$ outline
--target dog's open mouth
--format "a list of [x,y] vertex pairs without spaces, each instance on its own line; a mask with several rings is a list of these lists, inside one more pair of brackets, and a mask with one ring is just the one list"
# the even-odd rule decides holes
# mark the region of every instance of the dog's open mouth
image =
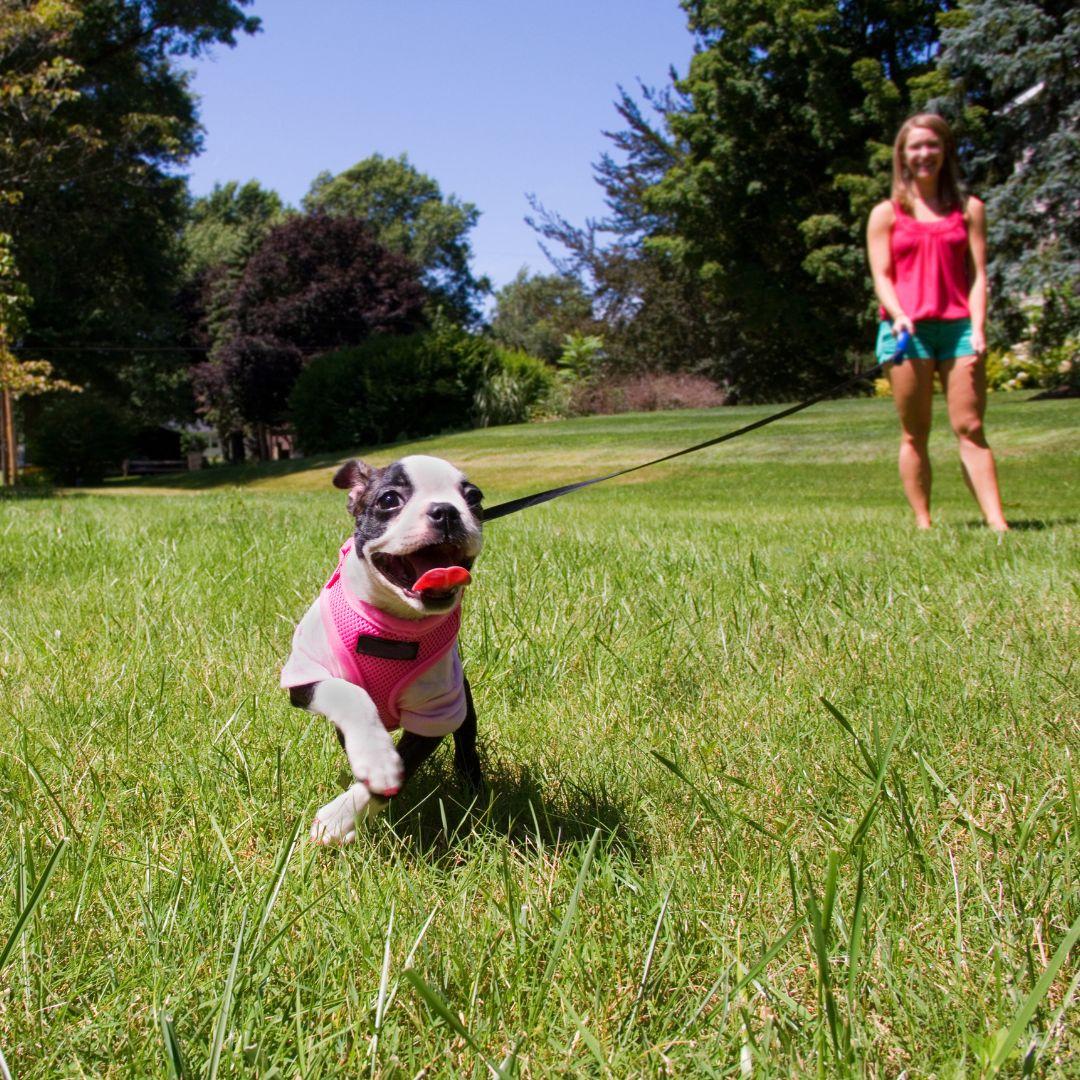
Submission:
[[438,544],[427,546],[406,554],[372,553],[371,560],[376,569],[390,582],[408,594],[421,596],[427,602],[437,602],[450,599],[457,587],[469,583],[473,558],[465,555],[462,549],[452,544]]

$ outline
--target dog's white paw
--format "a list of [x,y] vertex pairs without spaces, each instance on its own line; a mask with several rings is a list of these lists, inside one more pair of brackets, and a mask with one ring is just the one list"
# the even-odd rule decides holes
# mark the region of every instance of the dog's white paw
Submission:
[[355,841],[357,824],[378,812],[386,806],[384,800],[374,799],[363,784],[357,783],[319,810],[311,827],[310,838],[312,843],[322,846],[342,846]]
[[379,728],[358,737],[346,737],[346,752],[354,777],[375,794],[389,796],[396,794],[403,783],[403,764],[392,739],[385,729]]

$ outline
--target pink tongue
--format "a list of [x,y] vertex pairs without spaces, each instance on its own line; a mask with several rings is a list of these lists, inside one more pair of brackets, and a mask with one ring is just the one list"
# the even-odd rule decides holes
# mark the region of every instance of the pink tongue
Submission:
[[429,570],[420,576],[413,585],[413,590],[417,592],[432,591],[447,591],[459,585],[466,585],[470,583],[471,577],[468,570],[459,566],[439,567]]

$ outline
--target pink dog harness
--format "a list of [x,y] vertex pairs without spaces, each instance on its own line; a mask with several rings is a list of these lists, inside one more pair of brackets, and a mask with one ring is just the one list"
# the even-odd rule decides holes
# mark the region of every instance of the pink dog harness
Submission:
[[351,537],[341,548],[338,566],[320,594],[320,608],[328,641],[343,670],[351,673],[349,681],[362,687],[372,698],[384,727],[394,731],[400,724],[399,697],[404,690],[455,645],[461,620],[460,605],[450,612],[414,620],[392,616],[362,601],[346,587],[342,574],[345,561],[355,545]]

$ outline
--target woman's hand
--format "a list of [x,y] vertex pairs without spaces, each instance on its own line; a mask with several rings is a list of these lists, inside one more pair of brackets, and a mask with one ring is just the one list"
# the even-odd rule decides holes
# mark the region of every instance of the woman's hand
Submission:
[[986,355],[987,349],[984,330],[973,327],[971,333],[971,339],[973,351],[977,357],[982,358]]
[[901,333],[906,331],[909,335],[913,337],[915,332],[914,325],[911,319],[904,314],[900,314],[893,322],[892,327],[892,332],[895,338],[899,339]]

